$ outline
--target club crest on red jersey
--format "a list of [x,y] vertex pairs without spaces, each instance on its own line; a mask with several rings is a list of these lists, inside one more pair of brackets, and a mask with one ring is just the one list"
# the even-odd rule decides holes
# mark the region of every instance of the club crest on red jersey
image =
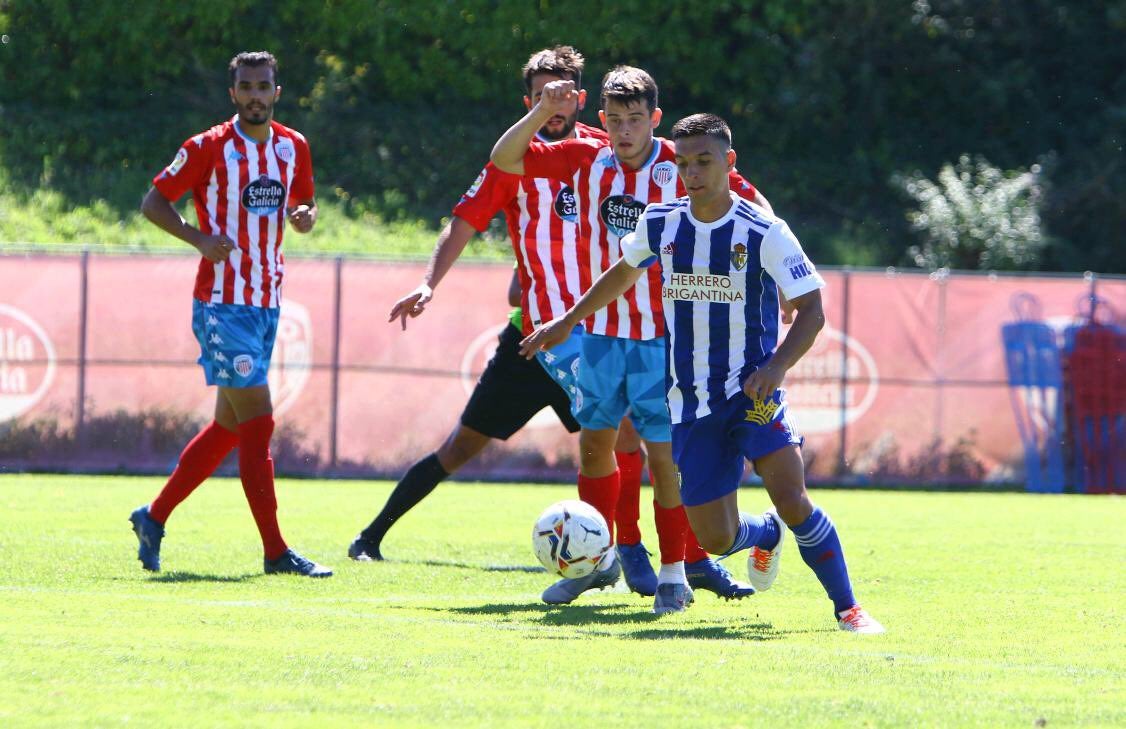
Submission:
[[274,150],[278,159],[286,163],[291,163],[295,156],[295,148],[292,141],[287,138],[283,137],[277,140]]
[[676,176],[676,166],[671,162],[665,161],[654,165],[651,175],[654,182],[660,186],[664,186],[670,183]]

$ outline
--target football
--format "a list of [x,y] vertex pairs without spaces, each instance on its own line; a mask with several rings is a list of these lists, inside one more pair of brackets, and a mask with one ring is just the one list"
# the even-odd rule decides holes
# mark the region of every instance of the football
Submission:
[[590,574],[596,569],[610,551],[611,546],[609,529],[602,515],[593,506],[578,500],[565,500],[549,506],[536,520],[532,534],[534,550],[538,559],[548,571],[569,578],[579,578]]

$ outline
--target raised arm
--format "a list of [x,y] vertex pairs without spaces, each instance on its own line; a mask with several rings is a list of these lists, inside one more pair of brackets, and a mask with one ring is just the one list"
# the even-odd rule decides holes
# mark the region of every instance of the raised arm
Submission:
[[570,333],[580,322],[611,303],[633,286],[645,270],[631,266],[625,258],[621,258],[595,281],[593,285],[574,305],[566,314],[538,328],[521,342],[521,353],[530,360],[540,349],[549,349],[563,342],[569,337]]
[[390,313],[388,322],[400,319],[402,329],[406,329],[407,319],[419,316],[433,297],[433,291],[448,272],[476,231],[467,221],[455,215],[439,234],[422,283],[418,287],[395,303]]
[[549,83],[544,87],[540,100],[529,112],[503,134],[494,146],[490,159],[497,168],[513,174],[524,175],[523,159],[536,132],[554,115],[567,113],[579,92],[572,80],[557,80]]

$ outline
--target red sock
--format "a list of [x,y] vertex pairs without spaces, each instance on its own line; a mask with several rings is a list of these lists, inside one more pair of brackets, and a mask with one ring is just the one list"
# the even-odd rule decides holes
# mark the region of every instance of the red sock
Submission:
[[286,551],[287,546],[280,532],[276,516],[277,505],[275,493],[273,464],[269,449],[269,443],[274,427],[273,415],[263,415],[239,424],[239,460],[240,474],[245,494],[262,539],[266,559],[276,559]]
[[181,453],[178,464],[161,491],[151,504],[149,514],[156,521],[163,525],[174,509],[183,501],[207,478],[212,474],[222,461],[238,443],[238,435],[213,421],[196,435],[187,445]]
[[617,531],[617,544],[634,545],[641,541],[641,533],[639,527],[639,508],[643,463],[640,449],[631,453],[614,451],[619,471],[620,489],[614,518]]
[[653,505],[657,535],[658,535],[661,564],[671,564],[685,560],[685,534],[689,531],[687,519],[683,506],[678,506],[671,509],[662,507],[654,500]]
[[610,530],[611,542],[614,543],[615,508],[617,503],[620,484],[618,470],[606,476],[595,478],[583,476],[580,472],[578,479],[578,492],[581,500],[595,507],[605,519]]
[[710,557],[709,554],[701,547],[690,525],[687,525],[685,533],[685,559],[686,563],[694,563]]

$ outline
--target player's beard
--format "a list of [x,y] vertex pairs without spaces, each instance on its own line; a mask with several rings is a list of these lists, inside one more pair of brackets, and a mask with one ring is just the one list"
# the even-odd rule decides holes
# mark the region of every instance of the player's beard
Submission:
[[263,125],[270,121],[272,114],[272,103],[253,110],[245,105],[236,105],[239,118],[244,124],[253,125]]
[[577,121],[578,109],[576,111],[564,118],[563,125],[557,130],[553,131],[546,125],[539,130],[539,134],[544,138],[552,141],[556,141],[568,138],[573,134]]

